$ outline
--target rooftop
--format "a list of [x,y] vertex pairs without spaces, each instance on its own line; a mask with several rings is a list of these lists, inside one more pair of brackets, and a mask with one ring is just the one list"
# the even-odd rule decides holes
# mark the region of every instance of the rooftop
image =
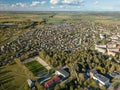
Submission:
[[92,69],[92,70],[89,71],[92,72],[90,73],[97,74],[97,71]]
[[100,81],[105,82],[109,80],[108,78],[102,75],[97,73],[96,75],[95,73],[95,77],[100,80]]
[[113,76],[111,77],[115,77],[120,76],[120,72],[115,71],[109,75]]
[[65,76],[65,77],[69,77],[69,73],[62,69],[60,69],[56,70]]

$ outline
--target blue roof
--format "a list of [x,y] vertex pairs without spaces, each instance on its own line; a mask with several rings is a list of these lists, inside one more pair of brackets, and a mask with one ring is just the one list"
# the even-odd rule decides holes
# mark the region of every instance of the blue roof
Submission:
[[51,78],[50,76],[48,76],[38,79],[38,82],[41,84]]

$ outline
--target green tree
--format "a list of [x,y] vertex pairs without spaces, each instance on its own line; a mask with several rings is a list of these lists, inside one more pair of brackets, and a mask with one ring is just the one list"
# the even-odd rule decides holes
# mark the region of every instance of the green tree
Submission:
[[61,90],[61,88],[59,84],[57,84],[54,89],[55,90]]

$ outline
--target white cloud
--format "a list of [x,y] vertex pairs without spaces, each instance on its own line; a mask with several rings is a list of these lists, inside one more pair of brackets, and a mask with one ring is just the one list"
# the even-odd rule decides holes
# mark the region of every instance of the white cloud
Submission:
[[82,6],[77,6],[78,9],[82,8],[80,7]]
[[43,6],[46,2],[47,1],[41,1],[41,3]]
[[100,2],[96,1],[95,0],[94,4],[98,4]]
[[22,9],[21,10],[26,7],[28,6],[26,5],[28,4],[24,3],[19,2],[21,3],[11,4],[0,4],[0,11],[9,10],[15,10],[20,9],[18,10]]
[[52,4],[56,4],[60,3],[60,0],[50,0],[51,5]]
[[62,3],[65,4],[79,4],[85,1],[83,0],[63,0]]
[[54,4],[59,4],[72,5],[76,5],[84,2],[84,0],[50,0],[50,3],[56,5]]
[[11,7],[15,7],[17,5],[13,4],[12,3]]
[[66,6],[62,6],[61,4],[60,8],[64,8]]
[[35,6],[41,3],[38,1],[33,1],[31,5],[29,6]]
[[30,6],[36,6],[40,4],[43,5],[47,2],[45,1],[40,1],[42,2],[37,1],[33,1]]
[[6,10],[9,6],[9,4],[0,4],[0,10]]
[[50,7],[53,9],[56,7],[52,6]]
[[22,7],[22,8],[27,6],[26,3],[15,3],[17,4],[12,6],[17,6]]

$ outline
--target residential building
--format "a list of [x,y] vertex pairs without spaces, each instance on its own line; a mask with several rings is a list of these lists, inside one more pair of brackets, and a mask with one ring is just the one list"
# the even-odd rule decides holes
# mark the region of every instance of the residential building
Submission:
[[106,48],[103,48],[95,46],[95,50],[100,51],[98,52],[105,53],[106,52]]
[[97,73],[97,75],[96,73],[93,77],[94,80],[98,81],[100,85],[108,85],[109,83],[109,79],[106,77],[102,75]]
[[65,78],[69,77],[69,73],[62,69],[57,69],[59,70],[56,70],[55,74],[57,75],[61,75]]
[[98,72],[94,70],[90,70],[89,75],[90,73],[90,77],[99,82],[100,85],[108,85],[109,83],[109,78],[106,77],[98,73],[96,73]]
[[53,77],[55,78],[50,79],[47,81],[43,83],[43,86],[46,88],[54,87],[59,81],[60,83],[60,77],[58,76]]
[[111,52],[116,52],[116,53],[120,51],[119,48],[109,48],[107,49]]
[[109,75],[112,77],[115,78],[120,78],[120,72],[115,71]]

